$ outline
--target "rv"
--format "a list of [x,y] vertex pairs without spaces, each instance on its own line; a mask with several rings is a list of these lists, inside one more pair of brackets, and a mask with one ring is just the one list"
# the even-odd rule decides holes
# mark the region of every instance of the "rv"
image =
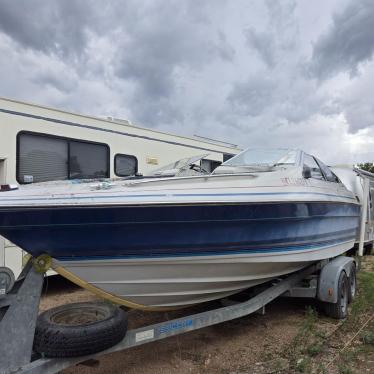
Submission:
[[[209,172],[241,150],[236,145],[205,138],[180,136],[135,126],[128,121],[111,118],[100,118],[72,113],[4,98],[0,98],[0,185],[23,184],[57,180],[125,177],[137,174],[145,174],[179,159],[205,154],[200,167]],[[0,266],[9,266],[17,276],[22,268],[23,253],[11,243],[0,237]]]

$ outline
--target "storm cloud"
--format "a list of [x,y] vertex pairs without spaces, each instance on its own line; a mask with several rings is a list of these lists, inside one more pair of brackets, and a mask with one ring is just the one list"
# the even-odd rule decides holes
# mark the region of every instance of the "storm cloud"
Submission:
[[68,2],[60,1],[52,1],[47,4],[42,0],[22,0],[14,2],[0,2],[0,30],[9,35],[22,46],[26,48],[33,49],[43,52],[56,54],[62,57],[73,56],[77,57],[83,52],[88,40],[87,30],[90,25],[94,25],[97,19],[95,10],[91,4],[85,0]]
[[326,162],[370,161],[374,132],[374,110],[371,98],[374,94],[374,37],[372,31],[374,23],[374,4],[368,0],[335,0],[307,2],[289,0],[245,1],[207,0],[200,2],[177,0],[117,0],[100,4],[92,0],[49,0],[0,2],[0,68],[2,72],[0,95],[92,115],[125,118],[139,125],[186,135],[197,134],[225,140],[244,146],[283,146],[298,147],[325,156]]
[[346,71],[352,76],[356,75],[360,64],[371,61],[374,53],[374,35],[373,31],[374,23],[374,2],[370,0],[352,0],[343,11],[337,11],[333,16],[332,23],[328,30],[319,37],[314,46],[311,67],[313,73],[319,78],[323,79],[331,77],[338,73]]

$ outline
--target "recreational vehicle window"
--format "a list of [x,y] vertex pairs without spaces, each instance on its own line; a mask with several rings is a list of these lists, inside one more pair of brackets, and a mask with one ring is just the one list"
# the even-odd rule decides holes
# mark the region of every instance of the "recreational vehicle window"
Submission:
[[19,183],[42,182],[46,181],[70,179],[92,178],[109,177],[109,147],[106,145],[43,134],[39,134],[24,132],[18,133],[17,152],[17,179]]
[[138,162],[136,157],[131,155],[119,154],[118,153],[115,157],[115,168],[114,168],[116,176],[124,177],[134,175],[137,173],[138,169]]
[[68,145],[66,140],[51,137],[41,136],[25,133],[21,133],[18,138],[18,152],[17,179],[19,183],[36,182],[41,182],[53,180],[62,180],[68,178]]
[[69,179],[98,178],[109,177],[107,153],[107,147],[104,145],[88,143],[86,142],[70,141],[69,164],[70,162],[69,175]]

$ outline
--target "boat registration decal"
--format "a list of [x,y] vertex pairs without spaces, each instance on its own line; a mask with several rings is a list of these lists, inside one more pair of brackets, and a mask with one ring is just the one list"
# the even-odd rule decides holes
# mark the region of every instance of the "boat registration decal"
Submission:
[[138,342],[144,341],[146,340],[153,339],[154,337],[154,329],[150,329],[152,330],[147,330],[139,332],[135,334],[135,341]]
[[310,184],[309,180],[302,178],[297,178],[287,177],[285,178],[281,178],[281,181],[283,185],[287,185],[304,186],[309,186]]

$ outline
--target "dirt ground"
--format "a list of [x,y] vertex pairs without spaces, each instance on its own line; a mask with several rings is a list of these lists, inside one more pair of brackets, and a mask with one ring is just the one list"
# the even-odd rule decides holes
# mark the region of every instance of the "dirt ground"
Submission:
[[[368,318],[374,317],[374,310],[368,309],[363,317],[354,322],[351,329],[347,329],[343,323],[315,314],[316,305],[310,301],[283,298],[275,301],[266,307],[266,315],[256,314],[171,338],[100,357],[98,366],[94,367],[78,366],[65,370],[64,374],[142,373],[146,374],[169,373],[220,373],[224,374],[249,373],[296,373],[300,372],[311,373],[374,373],[374,352],[373,345],[361,349],[360,335],[353,339],[349,349],[345,349],[345,356],[351,351],[351,346],[359,348],[348,365],[340,352],[346,343],[348,337],[351,339]],[[45,288],[40,307],[41,311],[58,305],[80,301],[96,300],[95,296],[57,276],[49,279]],[[203,310],[207,306],[199,306],[192,309],[172,312],[153,312],[129,311],[129,328],[139,327],[144,325],[174,318]],[[374,319],[366,327],[365,331],[374,332]],[[368,262],[374,264],[373,258]]]

